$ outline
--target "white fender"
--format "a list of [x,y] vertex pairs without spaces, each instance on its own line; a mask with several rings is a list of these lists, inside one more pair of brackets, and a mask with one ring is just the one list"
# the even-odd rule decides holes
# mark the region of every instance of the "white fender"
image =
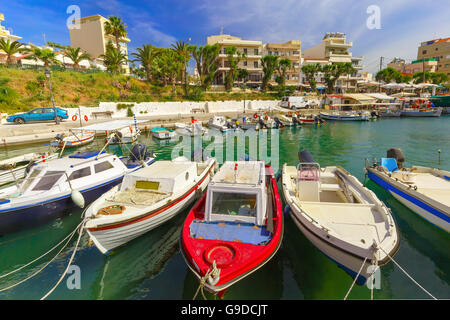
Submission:
[[84,208],[85,204],[85,200],[82,194],[78,191],[77,190],[73,190],[71,194],[71,198],[76,205],[81,208]]

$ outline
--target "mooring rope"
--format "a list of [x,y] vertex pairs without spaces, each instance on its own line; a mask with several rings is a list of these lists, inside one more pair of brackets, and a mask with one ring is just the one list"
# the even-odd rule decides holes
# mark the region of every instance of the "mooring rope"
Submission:
[[359,270],[352,283],[352,284],[347,292],[347,293],[344,298],[344,300],[346,300],[353,287],[357,280],[357,279],[359,276],[362,270],[364,265],[368,258],[368,256],[366,256]]
[[439,300],[430,293],[414,279],[390,256],[383,248],[379,247],[399,269],[409,277],[413,283],[414,283],[421,289],[426,293],[432,298],[435,300]]
[[204,286],[209,276],[213,274],[217,274],[218,270],[215,266],[215,260],[203,277],[201,277],[199,286],[192,300],[195,300],[200,290],[205,301],[207,299],[204,292]]
[[4,275],[2,275],[2,277],[6,277],[8,275],[16,272],[20,270],[41,258],[46,255],[54,249],[61,243],[66,239],[69,237],[69,238],[65,244],[57,253],[53,258],[42,267],[38,270],[29,276],[25,278],[14,284],[4,288],[1,288],[0,291],[1,292],[8,290],[32,278],[38,274],[42,271],[52,262],[56,259],[59,255],[67,246],[75,233],[82,224],[85,221],[83,220],[67,237],[56,246],[49,251],[43,255],[35,259],[31,262],[23,266]]
[[[71,257],[67,266],[65,270],[57,282],[40,300],[43,300],[47,298],[58,286],[65,276],[68,271],[71,264],[72,263],[79,245],[81,237],[83,233],[84,227],[86,220],[83,220],[78,230],[79,230],[79,235],[77,241]],[[75,231],[77,230],[76,228]]]

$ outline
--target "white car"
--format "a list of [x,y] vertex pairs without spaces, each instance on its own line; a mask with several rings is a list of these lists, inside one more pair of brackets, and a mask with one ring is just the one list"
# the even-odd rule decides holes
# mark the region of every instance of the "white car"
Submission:
[[308,101],[304,98],[306,97],[296,96],[290,96],[288,97],[286,96],[282,98],[280,106],[284,108],[293,109],[298,109],[307,107],[308,103]]

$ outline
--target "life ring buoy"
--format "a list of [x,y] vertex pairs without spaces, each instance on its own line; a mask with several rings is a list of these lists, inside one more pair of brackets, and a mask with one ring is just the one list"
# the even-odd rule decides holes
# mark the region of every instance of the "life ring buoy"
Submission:
[[292,116],[292,112],[288,112],[288,116]]
[[133,133],[132,126],[130,124],[129,128],[131,133]]
[[77,119],[77,115],[73,115],[72,117],[72,121],[76,121]]
[[88,116],[86,115],[84,115],[84,119],[87,123],[88,121]]
[[256,119],[258,118],[258,114],[256,113],[254,113],[253,118]]
[[267,114],[264,118],[264,120],[266,120],[267,122],[268,118],[268,117]]

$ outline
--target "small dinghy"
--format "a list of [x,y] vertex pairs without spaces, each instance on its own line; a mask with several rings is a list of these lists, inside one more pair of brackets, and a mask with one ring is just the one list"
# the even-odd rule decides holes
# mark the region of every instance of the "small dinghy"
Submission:
[[173,130],[162,127],[156,127],[152,129],[152,136],[156,138],[157,139],[162,140],[171,139],[175,137],[176,135],[175,131]]
[[227,288],[260,268],[274,256],[281,245],[283,229],[283,218],[277,186],[273,173],[272,168],[261,161],[242,161],[234,162],[226,161],[211,181],[206,194],[196,203],[186,219],[182,228],[181,243],[181,250],[188,266],[208,291],[222,296]]
[[192,123],[190,124],[179,123],[175,123],[176,132],[179,134],[193,137],[194,136],[203,136],[208,131],[202,125],[202,123],[196,120],[192,120]]
[[81,152],[33,165],[29,173],[20,183],[0,190],[0,235],[16,232],[24,229],[33,227],[71,213],[77,207],[83,207],[98,198],[113,187],[121,182],[125,174],[138,169],[144,165],[150,165],[155,159],[148,153],[145,145],[135,145],[131,151],[130,156],[119,157],[100,151]]
[[380,161],[375,160],[370,166],[366,160],[365,169],[368,177],[387,191],[395,198],[414,212],[429,222],[447,232],[450,232],[450,172],[438,169],[419,166],[413,166],[409,168],[402,167],[405,157],[400,149],[393,148],[388,150],[386,158],[381,158]]
[[222,132],[227,132],[227,131],[235,129],[231,121],[227,119],[223,116],[213,116],[208,122],[208,127],[212,129],[220,130]]
[[23,155],[3,160],[0,161],[0,186],[18,180],[22,180],[30,170],[32,165],[47,161],[58,157],[58,153],[29,153]]
[[206,188],[214,172],[216,161],[213,157],[198,162],[190,161],[186,158],[178,158],[172,161],[157,161],[153,165],[138,170],[125,176],[122,183],[104,194],[89,206],[85,215],[88,220],[85,226],[90,238],[102,253],[106,254],[111,250],[124,244],[157,227],[175,216],[197,199]]
[[322,124],[325,122],[320,117],[316,115],[308,114],[309,115],[297,116],[298,122],[299,120],[300,124],[305,125],[303,124],[310,125]]
[[370,113],[368,116],[368,114],[364,112],[346,111],[333,111],[331,112],[320,112],[320,116],[321,118],[326,120],[341,121],[365,121],[369,120]]
[[70,130],[72,134],[66,137],[64,134],[57,134],[54,140],[50,142],[50,146],[61,149],[63,148],[67,149],[68,148],[72,148],[82,146],[90,143],[94,140],[95,136],[95,131],[88,131],[84,130],[79,132],[75,132],[72,130]]
[[284,197],[291,211],[291,217],[302,232],[319,250],[336,263],[354,278],[361,271],[357,279],[357,284],[364,284],[369,276],[374,272],[376,266],[382,266],[390,260],[386,253],[392,257],[396,252],[400,243],[398,231],[390,211],[376,196],[373,192],[364,187],[356,178],[339,166],[333,166],[321,168],[319,164],[314,162],[310,154],[306,150],[299,152],[300,162],[298,167],[284,165],[282,171],[282,185]]

